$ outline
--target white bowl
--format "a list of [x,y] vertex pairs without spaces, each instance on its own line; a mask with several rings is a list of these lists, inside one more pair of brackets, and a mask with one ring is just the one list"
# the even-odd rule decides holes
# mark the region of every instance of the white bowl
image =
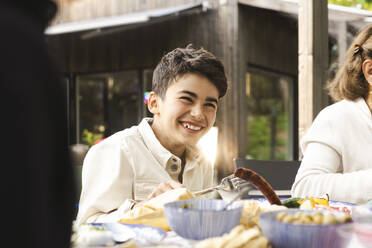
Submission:
[[[315,211],[319,212],[319,210],[311,210],[289,209],[286,210],[282,210],[262,213],[259,217],[261,228],[263,233],[269,240],[273,247],[278,248],[296,248],[300,247],[313,248],[321,248],[325,247],[330,248],[339,248],[344,246],[345,239],[341,238],[337,233],[337,229],[349,223],[325,224],[302,224],[286,223],[276,220],[277,213],[284,212],[293,215],[298,212],[311,213]],[[344,213],[336,212],[331,212],[335,215],[344,215]],[[320,211],[324,213],[328,211]]]
[[240,202],[235,202],[226,209],[228,210],[222,210],[228,202],[220,199],[191,199],[189,200],[183,200],[171,202],[164,205],[165,213],[168,223],[172,230],[176,232],[180,236],[189,239],[200,240],[212,237],[220,236],[230,231],[237,225],[238,225],[242,214],[243,204]]

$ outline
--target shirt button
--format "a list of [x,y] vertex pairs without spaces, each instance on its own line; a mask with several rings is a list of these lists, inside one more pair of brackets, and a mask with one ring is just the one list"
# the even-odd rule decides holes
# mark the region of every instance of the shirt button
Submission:
[[178,170],[178,165],[176,164],[172,164],[170,167],[171,171],[173,172],[177,172]]

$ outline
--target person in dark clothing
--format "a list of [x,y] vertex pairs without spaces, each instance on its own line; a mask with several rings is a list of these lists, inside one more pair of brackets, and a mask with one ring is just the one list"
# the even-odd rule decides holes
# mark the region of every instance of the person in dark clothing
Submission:
[[3,228],[0,243],[2,247],[50,247],[59,248],[70,246],[71,229],[74,211],[74,184],[72,167],[68,158],[67,133],[62,85],[48,53],[47,46],[44,39],[44,30],[56,12],[57,8],[56,4],[47,0],[0,0],[0,110],[1,115],[0,128],[2,145],[0,149],[1,177],[0,181],[1,193],[1,217]]

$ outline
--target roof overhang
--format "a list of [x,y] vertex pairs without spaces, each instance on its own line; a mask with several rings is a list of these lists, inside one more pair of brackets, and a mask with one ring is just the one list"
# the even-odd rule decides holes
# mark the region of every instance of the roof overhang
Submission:
[[[358,22],[369,22],[372,16],[372,12],[370,11],[350,7],[346,7],[332,4],[328,4],[328,17],[330,21],[335,21]],[[259,8],[267,9],[293,15],[298,15],[299,4],[297,0],[239,0],[238,2],[241,4],[247,5]]]
[[208,1],[197,4],[189,4],[165,8],[127,14],[123,15],[99,18],[90,20],[67,23],[53,25],[47,28],[45,32],[46,35],[55,35],[79,32],[88,32],[82,35],[82,38],[90,38],[94,36],[116,32],[150,23],[167,20],[167,19],[177,17],[183,15],[205,12],[209,9],[209,5]]

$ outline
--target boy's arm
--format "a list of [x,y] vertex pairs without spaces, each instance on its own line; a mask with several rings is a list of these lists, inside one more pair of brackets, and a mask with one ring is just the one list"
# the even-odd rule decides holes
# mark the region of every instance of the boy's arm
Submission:
[[134,177],[132,168],[125,155],[118,145],[112,144],[108,142],[101,142],[90,149],[84,161],[82,176],[82,191],[79,204],[79,209],[77,219],[77,223],[90,222],[114,222],[119,220],[124,213],[131,209],[133,202],[132,198],[133,194],[132,186]]

